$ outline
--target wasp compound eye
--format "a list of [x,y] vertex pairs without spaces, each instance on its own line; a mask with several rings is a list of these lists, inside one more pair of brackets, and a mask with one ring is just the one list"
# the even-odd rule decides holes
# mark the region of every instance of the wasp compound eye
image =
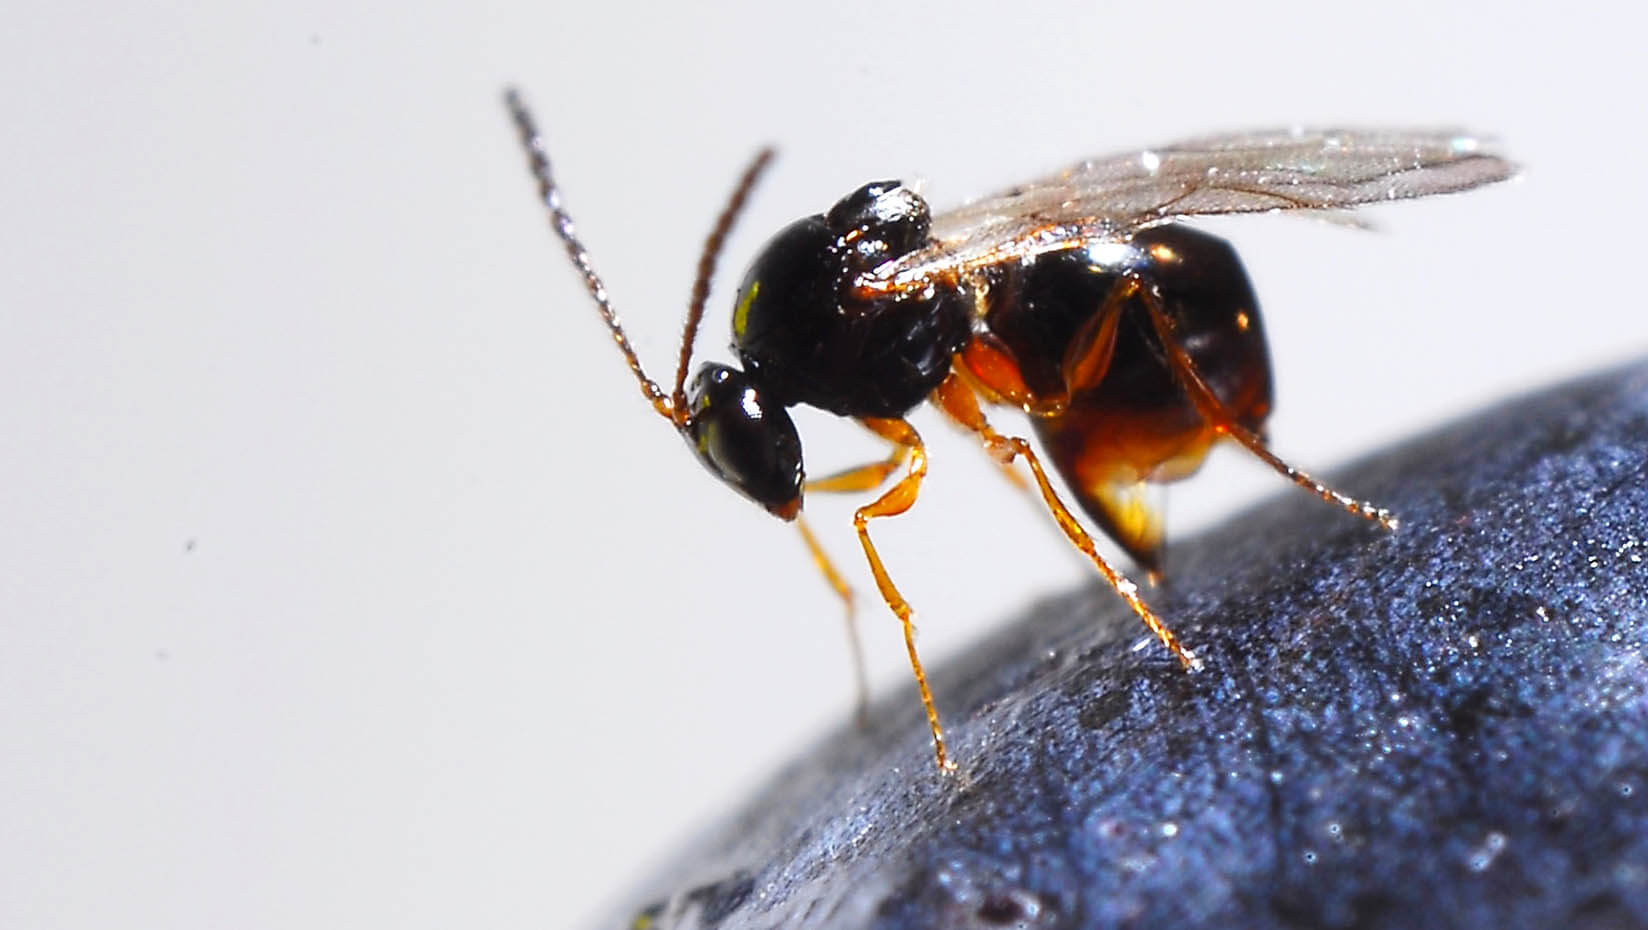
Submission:
[[793,520],[801,508],[803,472],[800,439],[785,407],[763,400],[746,374],[729,366],[707,363],[701,367],[689,389],[690,422],[683,432],[700,461],[722,481],[782,519]]

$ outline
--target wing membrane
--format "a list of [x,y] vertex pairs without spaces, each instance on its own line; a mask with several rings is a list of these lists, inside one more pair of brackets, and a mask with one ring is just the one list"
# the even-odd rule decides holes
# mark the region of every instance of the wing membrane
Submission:
[[1053,175],[1026,183],[933,217],[934,244],[876,268],[858,282],[868,290],[888,292],[917,289],[936,279],[951,280],[978,268],[1126,234],[1141,227],[1190,216],[1298,210],[1344,210],[1360,205],[1462,191],[1512,177],[1516,166],[1489,151],[1483,139],[1453,130],[1287,129],[1208,136],[1154,148],[1084,161]]

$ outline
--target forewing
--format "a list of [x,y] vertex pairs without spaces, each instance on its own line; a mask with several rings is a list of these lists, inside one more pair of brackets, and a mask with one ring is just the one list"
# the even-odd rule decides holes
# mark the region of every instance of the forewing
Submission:
[[933,217],[935,244],[878,267],[859,282],[870,291],[902,291],[925,286],[934,279],[953,279],[978,268],[1126,234],[1140,227],[1188,216],[1299,210],[1344,210],[1364,204],[1458,192],[1512,177],[1516,166],[1491,152],[1481,139],[1459,131],[1411,130],[1302,130],[1294,129],[1207,136],[1170,145],[1081,162],[1059,173],[1024,184]]

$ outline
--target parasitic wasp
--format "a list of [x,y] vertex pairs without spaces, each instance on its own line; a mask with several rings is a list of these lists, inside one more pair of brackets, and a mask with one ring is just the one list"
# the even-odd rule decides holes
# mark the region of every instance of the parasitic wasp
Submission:
[[[816,565],[846,605],[857,658],[850,589],[800,516],[805,492],[883,493],[854,512],[854,527],[879,593],[900,622],[941,771],[952,771],[938,714],[915,644],[912,608],[893,581],[869,534],[870,521],[903,513],[914,504],[927,471],[926,446],[905,415],[925,401],[972,434],[1004,469],[1021,459],[1056,524],[1172,655],[1190,670],[1200,662],[1139,595],[1137,585],[1108,562],[1048,478],[1041,454],[1024,438],[996,432],[982,412],[987,404],[1025,411],[1046,456],[1090,519],[1153,578],[1160,569],[1162,523],[1142,492],[1148,484],[1180,480],[1197,471],[1215,441],[1229,438],[1309,493],[1390,530],[1398,523],[1389,512],[1330,488],[1271,453],[1262,431],[1272,407],[1271,367],[1256,296],[1231,245],[1179,220],[1210,215],[1306,211],[1338,215],[1362,205],[1463,191],[1510,178],[1516,167],[1466,132],[1405,129],[1294,129],[1232,133],[1083,161],[1058,173],[934,215],[918,193],[899,181],[874,181],[774,234],[745,273],[734,302],[732,347],[742,367],[705,362],[688,384],[693,346],[723,242],[773,153],[764,149],[748,165],[705,242],[691,294],[674,384],[668,392],[646,375],[561,200],[544,141],[517,91],[505,98],[555,230],[652,408],[675,427],[711,474],[782,520],[795,522]],[[886,458],[825,477],[807,479],[799,436],[786,408],[803,404],[855,419],[891,446]]]

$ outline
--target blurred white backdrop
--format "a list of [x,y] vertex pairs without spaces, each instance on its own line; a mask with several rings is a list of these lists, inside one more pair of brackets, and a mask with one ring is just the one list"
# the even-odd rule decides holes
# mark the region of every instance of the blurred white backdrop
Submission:
[[[924,178],[938,208],[1091,155],[1205,131],[1291,123],[1462,125],[1494,132],[1528,171],[1519,184],[1369,212],[1379,234],[1266,217],[1217,224],[1243,253],[1264,304],[1278,380],[1275,445],[1297,463],[1322,470],[1503,396],[1641,354],[1648,346],[1640,305],[1642,12],[1620,6],[1603,22],[1574,7],[1531,18],[1495,3],[1346,5],[944,4],[694,5],[436,3],[394,9],[293,0],[276,4],[25,4],[0,38],[0,205],[0,611],[0,927],[585,926],[664,855],[852,707],[838,608],[790,530],[716,484],[644,406],[546,225],[498,99],[505,82],[520,83],[550,136],[567,199],[647,363],[667,378],[697,248],[730,183],[758,143],[782,150],[726,256],[701,355],[725,358],[727,292],[764,236],[872,177]],[[939,661],[1034,598],[1093,579],[1036,509],[1006,489],[971,443],[923,413],[934,469],[919,508],[876,529],[886,558],[919,611],[926,657]],[[818,500],[809,512],[866,599],[863,622],[877,689],[914,697],[894,623],[876,605],[847,524],[852,501]],[[1228,453],[1171,497],[1174,536],[1287,488],[1257,464]],[[871,440],[825,416],[802,416],[810,470],[818,474],[880,452]]]

